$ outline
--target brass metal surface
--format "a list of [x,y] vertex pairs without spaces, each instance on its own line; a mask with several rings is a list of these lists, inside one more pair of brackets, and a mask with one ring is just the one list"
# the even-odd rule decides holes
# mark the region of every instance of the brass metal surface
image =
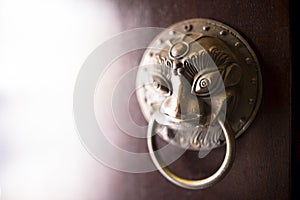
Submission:
[[[165,129],[157,133],[167,141],[185,148],[189,144],[189,149],[198,150],[205,150],[215,148],[224,144],[224,139],[221,128],[215,122],[219,113],[213,113],[211,109],[214,106],[221,108],[221,101],[212,101],[211,96],[217,93],[220,85],[218,76],[221,76],[226,93],[225,101],[226,103],[226,119],[230,125],[236,138],[246,130],[253,120],[259,107],[262,95],[262,79],[258,61],[253,51],[243,37],[231,28],[219,22],[208,19],[191,19],[174,24],[156,37],[150,45],[151,49],[146,50],[140,65],[137,77],[141,82],[145,81],[145,84],[137,89],[137,95],[141,109],[146,119],[149,121],[152,114],[158,111],[165,114],[165,118],[172,118],[173,121],[180,120],[186,122],[191,120],[195,124],[200,125],[198,133],[190,134],[184,133],[177,131],[177,137]],[[208,125],[213,126],[210,133],[207,132]],[[183,140],[189,142],[182,144]],[[218,70],[212,67],[214,64]],[[178,87],[176,92],[174,86]],[[153,84],[149,84],[152,80]]]
[[[139,67],[137,78],[137,95],[140,106],[145,118],[149,121],[148,132],[148,148],[152,159],[155,165],[166,178],[175,184],[188,189],[203,189],[221,180],[229,170],[234,158],[235,144],[234,138],[239,137],[249,126],[257,113],[262,97],[262,80],[259,63],[253,51],[243,37],[233,29],[222,23],[208,19],[191,19],[174,24],[156,37],[145,52]],[[152,138],[156,133],[168,142],[184,149],[198,150],[200,158],[206,156],[210,150],[226,144],[226,154],[223,162],[219,169],[211,176],[201,180],[189,180],[180,178],[163,165],[163,161],[156,155]]]

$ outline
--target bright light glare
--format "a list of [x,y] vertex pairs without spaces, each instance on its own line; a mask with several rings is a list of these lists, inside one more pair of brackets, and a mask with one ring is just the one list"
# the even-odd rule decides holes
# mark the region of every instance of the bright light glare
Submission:
[[112,172],[99,164],[88,154],[81,144],[76,132],[73,119],[72,102],[73,88],[77,74],[82,64],[87,57],[101,42],[120,31],[117,22],[117,15],[110,3],[99,3],[98,1],[84,0],[0,0],[0,7],[0,190],[2,194],[0,199],[9,200],[25,199],[30,200],[65,200],[108,199],[109,195],[105,193],[107,185],[106,181]]

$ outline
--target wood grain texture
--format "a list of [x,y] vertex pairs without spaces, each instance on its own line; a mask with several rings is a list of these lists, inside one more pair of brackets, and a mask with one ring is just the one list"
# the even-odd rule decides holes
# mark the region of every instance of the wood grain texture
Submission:
[[292,56],[291,54],[292,60],[292,149],[291,147],[292,155],[292,174],[291,172],[292,178],[292,199],[299,199],[300,197],[299,191],[298,187],[300,178],[300,136],[299,132],[300,128],[299,118],[300,119],[300,109],[299,103],[300,99],[298,94],[299,92],[299,82],[300,82],[298,76],[297,69],[300,64],[298,57],[298,50],[297,50],[299,42],[299,38],[297,35],[297,26],[292,24],[296,24],[298,17],[298,12],[295,1],[290,2],[291,23],[290,21],[291,27],[291,34]]
[[[290,199],[290,183],[291,115],[291,66],[289,4],[289,0],[216,0],[212,1],[186,0],[154,0],[150,1],[142,0],[114,0],[113,4],[118,13],[123,30],[140,27],[167,27],[179,21],[192,18],[211,18],[222,22],[232,27],[245,37],[257,54],[261,66],[263,77],[263,98],[257,117],[249,128],[236,142],[236,158],[230,173],[219,183],[209,189],[193,191],[180,188],[170,183],[158,172],[140,174],[116,173],[112,179],[118,180],[111,184],[111,198],[115,200],[129,199],[134,200],[187,199],[191,200],[202,199]],[[175,171],[187,178],[201,177],[209,174],[216,170],[223,158],[225,149],[221,148],[210,153],[205,159],[199,160],[194,152],[188,152],[171,166]],[[144,152],[146,148],[146,141],[139,140],[134,142],[135,148]],[[137,114],[139,108],[136,102]],[[129,137],[127,142],[132,143]]]

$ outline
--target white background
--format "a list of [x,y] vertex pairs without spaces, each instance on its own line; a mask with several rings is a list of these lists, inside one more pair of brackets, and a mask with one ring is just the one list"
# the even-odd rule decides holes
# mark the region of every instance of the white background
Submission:
[[109,199],[106,188],[110,186],[108,182],[111,173],[118,173],[106,168],[93,159],[82,146],[74,125],[72,106],[73,88],[79,69],[89,54],[103,41],[120,31],[119,24],[115,24],[119,15],[110,4],[88,0],[0,0],[0,190],[1,200],[15,200],[19,199],[34,200],[72,200]]

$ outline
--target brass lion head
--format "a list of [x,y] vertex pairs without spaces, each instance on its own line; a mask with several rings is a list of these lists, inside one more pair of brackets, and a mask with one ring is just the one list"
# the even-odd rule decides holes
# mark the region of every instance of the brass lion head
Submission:
[[[239,42],[233,42],[229,39],[236,37],[228,32],[213,30],[211,34],[205,33],[208,29],[204,28],[203,31],[188,31],[187,33],[177,32],[173,30],[164,32],[160,35],[152,42],[152,46],[159,48],[146,50],[137,74],[137,94],[140,106],[145,118],[149,121],[153,116],[159,125],[157,126],[155,131],[166,140],[176,145],[196,150],[203,149],[211,149],[219,146],[223,141],[221,128],[216,121],[220,116],[232,123],[233,132],[239,134],[245,129],[241,129],[251,115],[252,107],[244,109],[248,102],[253,100],[247,96],[247,90],[249,89],[249,94],[255,93],[259,88],[254,88],[255,85],[250,85],[249,76],[254,76],[256,81],[257,79],[255,68],[249,67],[242,54],[248,55],[250,51],[245,51],[245,47]],[[175,25],[175,29],[179,29]]]
[[[218,39],[209,37],[199,37],[196,41],[190,40],[193,42],[177,41],[168,48],[151,55],[152,65],[147,66],[146,70],[149,82],[143,86],[144,100],[148,108],[142,111],[148,120],[155,112],[159,114],[159,120],[165,128],[160,127],[159,132],[165,138],[176,144],[185,145],[192,145],[192,148],[197,149],[200,145],[204,148],[209,148],[219,142],[220,133],[220,129],[216,127],[209,135],[207,129],[209,124],[214,124],[216,117],[219,116],[224,104],[232,110],[237,100],[236,93],[241,77],[241,68],[233,53],[225,43]],[[197,51],[191,50],[196,45],[198,46]],[[195,128],[191,131],[188,127]]]
[[[223,175],[227,173],[233,161],[235,138],[245,131],[254,118],[260,103],[262,92],[262,83],[259,65],[256,56],[245,40],[234,30],[227,26],[216,21],[205,19],[190,19],[176,24],[165,30],[154,39],[145,52],[137,73],[137,95],[140,106],[145,118],[149,121],[147,139],[148,148],[154,164],[168,180],[182,187],[192,189],[201,189],[209,186],[215,182],[222,179]],[[165,140],[184,149],[199,150],[199,157],[204,157],[212,149],[226,143],[226,154],[223,162],[218,171],[207,179],[199,180],[189,180],[180,178],[165,167],[159,155],[154,152],[155,147],[153,137],[156,133]]]

